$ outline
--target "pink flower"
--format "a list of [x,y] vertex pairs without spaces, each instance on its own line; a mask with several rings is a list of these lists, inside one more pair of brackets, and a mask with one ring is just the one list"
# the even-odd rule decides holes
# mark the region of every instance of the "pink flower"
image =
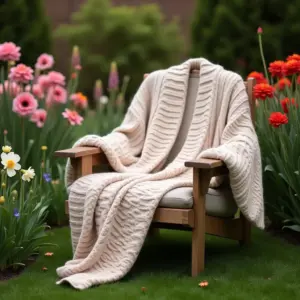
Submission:
[[47,113],[46,110],[42,109],[36,109],[31,116],[31,118],[30,120],[35,123],[36,123],[37,127],[42,128],[44,125],[47,117]]
[[74,46],[73,48],[72,55],[72,65],[74,69],[78,68],[76,67],[81,65],[81,61],[80,56],[79,48],[78,46]]
[[70,97],[70,100],[73,101],[74,105],[77,107],[82,108],[80,109],[85,109],[88,105],[88,101],[86,96],[79,92],[79,93],[72,94]]
[[258,34],[262,34],[263,32],[263,31],[262,27],[258,27],[257,32]]
[[37,83],[41,88],[44,92],[47,91],[50,86],[50,84],[49,79],[47,75],[40,75],[37,79]]
[[25,87],[25,91],[30,92],[32,92],[34,96],[40,99],[42,99],[44,97],[44,93],[40,85],[38,84],[33,84],[32,87],[32,89],[30,85],[28,85]]
[[19,60],[21,55],[20,51],[20,47],[18,47],[12,42],[6,42],[2,44],[0,44],[0,60],[5,61],[17,61]]
[[39,56],[35,65],[35,68],[41,70],[46,70],[52,68],[54,64],[54,60],[53,56],[45,53]]
[[81,125],[82,121],[83,121],[83,117],[78,114],[77,111],[73,110],[65,109],[65,110],[62,114],[64,118],[68,119],[69,123],[74,126],[75,125]]
[[117,66],[116,62],[112,62],[111,65],[109,76],[108,89],[111,90],[117,90],[119,85],[119,78]]
[[9,78],[13,81],[20,83],[27,83],[31,80],[33,80],[33,70],[29,67],[23,64],[19,64],[15,67],[11,68],[9,76]]
[[50,105],[54,103],[58,103],[63,104],[67,102],[67,93],[66,89],[58,85],[57,85],[49,88],[46,101],[47,105]]
[[48,73],[48,80],[50,85],[58,85],[65,86],[65,76],[59,72],[53,71],[52,71]]
[[5,91],[9,93],[10,95],[14,97],[19,93],[21,92],[21,88],[18,84],[14,82],[10,82],[6,80],[4,83],[4,88],[2,83],[1,85],[0,83],[0,94],[3,94],[5,88]]
[[103,93],[102,90],[102,81],[98,79],[98,81],[97,79],[94,86],[94,90],[93,94],[94,98],[95,101],[99,101],[99,100]]
[[36,110],[38,106],[38,102],[37,101],[32,94],[31,94],[27,92],[22,92],[24,93],[20,93],[17,97],[14,98],[13,103],[13,111],[21,116],[26,116],[30,115]]

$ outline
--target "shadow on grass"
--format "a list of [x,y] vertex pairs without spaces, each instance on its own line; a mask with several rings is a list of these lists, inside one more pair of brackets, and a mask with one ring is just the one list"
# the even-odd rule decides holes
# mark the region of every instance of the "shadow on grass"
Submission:
[[[186,232],[170,231],[168,230],[158,237],[148,238],[145,243],[138,258],[130,272],[125,276],[124,281],[129,281],[136,277],[138,277],[142,274],[147,274],[151,273],[155,275],[163,273],[171,273],[177,277],[190,276],[191,272],[191,233]],[[240,247],[238,242],[216,237],[212,237],[206,236],[205,259],[205,263],[207,267],[217,264],[221,264],[230,262],[234,263],[235,260],[239,261],[244,256],[254,256],[259,255],[259,250],[251,246]]]

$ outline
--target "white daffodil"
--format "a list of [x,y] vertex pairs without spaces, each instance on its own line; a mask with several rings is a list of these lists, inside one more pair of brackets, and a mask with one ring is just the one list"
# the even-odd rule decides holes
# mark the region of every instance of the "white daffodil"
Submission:
[[3,146],[2,148],[2,151],[5,153],[9,153],[12,149],[12,147],[5,145],[7,146]]
[[21,169],[21,165],[18,163],[20,160],[20,156],[14,153],[15,152],[12,152],[8,153],[2,153],[1,156],[1,163],[7,171],[7,175],[10,177],[12,177],[16,174],[16,170],[20,170]]
[[35,175],[35,170],[30,167],[29,168],[28,170],[22,170],[23,175],[22,176],[22,180],[30,182],[32,178],[33,179]]

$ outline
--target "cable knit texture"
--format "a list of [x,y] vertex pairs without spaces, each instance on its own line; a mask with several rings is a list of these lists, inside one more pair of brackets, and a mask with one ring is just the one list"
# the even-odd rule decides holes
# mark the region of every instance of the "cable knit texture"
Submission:
[[[69,203],[70,221],[74,258],[56,271],[61,279],[57,283],[68,282],[77,289],[85,289],[91,286],[120,280],[131,268],[136,260],[144,241],[156,208],[164,194],[177,187],[192,186],[192,169],[184,167],[184,162],[202,157],[220,159],[225,162],[230,172],[230,182],[235,200],[244,215],[256,226],[264,229],[264,213],[260,150],[256,134],[251,120],[248,99],[243,80],[238,74],[224,70],[221,66],[213,64],[203,58],[188,60],[180,65],[151,73],[142,83],[129,108],[121,125],[106,136],[87,135],[76,142],[75,146],[93,146],[101,148],[115,172],[93,174],[74,180],[74,173],[68,161],[66,172],[66,183],[69,189]],[[169,153],[177,137],[183,116],[186,100],[190,70],[195,67],[200,68],[200,78],[193,116],[185,142],[176,158],[169,165],[165,163]],[[212,186],[217,182],[211,181]]]

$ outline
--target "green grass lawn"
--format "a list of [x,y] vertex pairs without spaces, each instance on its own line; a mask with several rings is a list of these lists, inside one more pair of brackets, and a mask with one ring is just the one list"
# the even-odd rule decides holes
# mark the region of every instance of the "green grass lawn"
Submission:
[[[147,241],[135,265],[129,274],[120,282],[91,288],[84,291],[77,291],[67,285],[59,286],[55,284],[57,278],[55,270],[72,256],[68,228],[62,228],[51,231],[49,235],[49,242],[57,244],[59,248],[49,248],[44,251],[54,251],[54,256],[50,257],[41,256],[37,261],[18,277],[4,282],[0,282],[0,300],[51,299],[55,300],[84,299],[92,300],[106,299],[151,299],[155,300],[176,299],[231,299],[256,300],[273,299],[300,299],[300,248],[286,243],[286,242],[270,236],[266,233],[255,230],[253,234],[253,242],[251,246],[242,248],[235,242],[213,237],[207,237],[206,256],[206,271],[196,278],[190,278],[190,255],[191,251],[190,242],[191,236],[189,232],[167,231],[162,231],[161,236],[152,240]],[[198,283],[203,280],[207,280],[210,285],[206,288],[198,288]],[[48,268],[47,272],[41,271],[44,266]],[[140,291],[142,287],[146,288],[145,292]]]

